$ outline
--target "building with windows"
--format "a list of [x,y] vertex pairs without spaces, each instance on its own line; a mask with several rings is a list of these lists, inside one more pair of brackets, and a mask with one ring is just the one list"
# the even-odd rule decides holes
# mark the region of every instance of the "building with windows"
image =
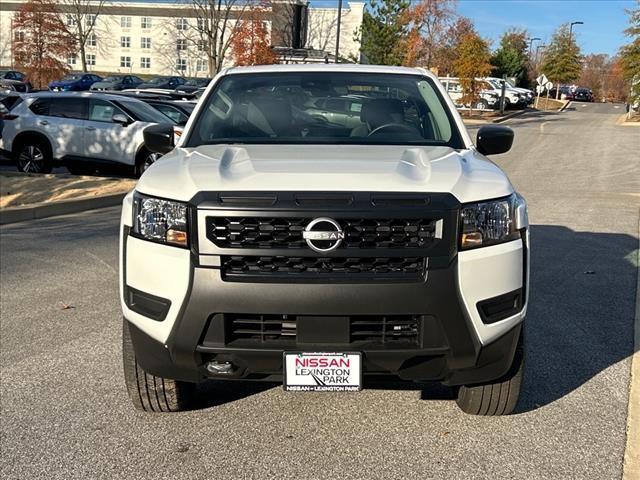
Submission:
[[[93,25],[93,32],[86,41],[87,69],[99,73],[127,73],[156,75],[211,76],[207,53],[207,41],[203,36],[206,19],[200,18],[193,2],[202,0],[132,0],[114,1],[106,0],[98,10],[99,1],[92,6],[94,12],[83,16],[86,26]],[[316,8],[310,0],[272,0],[262,14],[271,34],[271,43],[283,62],[320,62],[334,59],[338,11],[337,6]],[[363,18],[364,2],[344,0],[341,19],[340,58],[356,60],[359,56],[360,44],[356,37]],[[12,39],[21,33],[12,28],[13,16],[27,0],[1,0],[0,5],[0,67],[13,67]],[[58,5],[63,20],[70,28],[74,28],[74,18],[70,13],[71,0],[54,0]],[[77,56],[66,59],[72,70],[81,69],[81,60]],[[233,65],[230,50],[224,60],[225,65]],[[232,8],[230,26],[239,16]]]

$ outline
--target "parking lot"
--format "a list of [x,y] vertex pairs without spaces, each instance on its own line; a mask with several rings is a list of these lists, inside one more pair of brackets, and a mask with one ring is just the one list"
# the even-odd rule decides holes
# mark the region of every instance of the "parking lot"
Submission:
[[[623,462],[636,296],[640,186],[637,129],[615,125],[622,112],[618,105],[574,103],[562,113],[527,113],[506,122],[517,132],[513,150],[494,158],[529,202],[532,240],[531,298],[526,325],[527,344],[525,384],[515,415],[489,419],[460,413],[447,389],[439,386],[406,384],[376,385],[357,394],[284,393],[277,385],[210,383],[202,386],[202,407],[188,413],[151,415],[134,412],[126,395],[121,368],[121,323],[117,281],[119,208],[113,208],[1,227],[1,341],[2,453],[1,478],[344,478],[620,478]],[[207,392],[220,391],[217,405],[207,401]]]

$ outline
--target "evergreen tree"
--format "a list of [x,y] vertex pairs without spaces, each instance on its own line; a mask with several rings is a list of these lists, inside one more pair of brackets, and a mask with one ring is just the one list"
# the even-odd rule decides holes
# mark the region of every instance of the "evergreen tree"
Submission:
[[568,25],[564,24],[555,32],[546,50],[542,68],[542,72],[558,87],[556,90],[556,97],[559,97],[559,85],[566,84],[574,81],[579,78],[582,69],[580,49],[575,40],[570,34],[570,29]]
[[632,39],[631,43],[620,48],[620,63],[625,80],[631,84],[631,89],[629,97],[629,103],[633,105],[640,105],[640,0],[638,0],[636,9],[631,10],[627,10],[629,17],[629,27],[625,30],[625,34]]
[[365,63],[385,65],[401,65],[404,58],[404,47],[408,31],[408,19],[406,13],[411,3],[407,0],[372,0],[364,13],[362,29],[362,44],[361,49]]
[[528,86],[527,57],[527,35],[526,31],[513,29],[504,33],[500,41],[500,45],[492,57],[491,62],[494,67],[494,74],[498,77],[512,77],[516,79],[517,86]]

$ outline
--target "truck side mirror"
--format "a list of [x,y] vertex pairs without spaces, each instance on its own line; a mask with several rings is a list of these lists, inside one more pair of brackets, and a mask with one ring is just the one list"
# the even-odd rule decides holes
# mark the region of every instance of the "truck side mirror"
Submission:
[[504,153],[510,150],[513,143],[514,133],[512,129],[508,127],[500,125],[485,125],[478,130],[476,143],[477,151],[484,155],[491,155]]

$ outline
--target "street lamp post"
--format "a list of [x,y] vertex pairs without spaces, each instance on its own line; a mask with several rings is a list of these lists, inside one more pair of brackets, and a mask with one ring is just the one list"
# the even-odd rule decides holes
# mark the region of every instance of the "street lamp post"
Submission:
[[575,22],[571,22],[570,25],[569,38],[569,42],[571,42],[572,35],[572,31],[573,25],[582,25],[585,23],[581,21],[577,21]]
[[341,24],[342,0],[338,0],[337,25],[336,39],[335,56],[335,63],[339,63],[339,50],[340,38]]
[[533,52],[532,51],[532,45],[534,41],[539,41],[542,39],[538,37],[534,37],[529,39],[529,54],[530,56]]

